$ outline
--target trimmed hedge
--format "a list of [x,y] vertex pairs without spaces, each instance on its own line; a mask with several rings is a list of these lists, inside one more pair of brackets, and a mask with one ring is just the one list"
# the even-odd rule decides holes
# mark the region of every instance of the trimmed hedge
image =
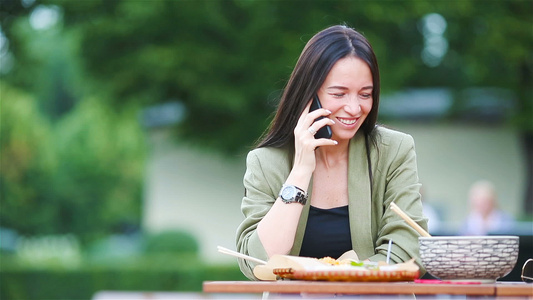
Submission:
[[195,266],[185,266],[181,268],[157,267],[149,268],[142,264],[137,266],[121,267],[88,267],[70,270],[48,269],[13,268],[5,270],[2,266],[0,285],[0,299],[22,299],[26,300],[33,299],[91,299],[96,292],[105,290],[110,291],[176,291],[201,292],[203,281],[220,280],[247,280],[240,271],[237,265],[213,265],[199,264]]

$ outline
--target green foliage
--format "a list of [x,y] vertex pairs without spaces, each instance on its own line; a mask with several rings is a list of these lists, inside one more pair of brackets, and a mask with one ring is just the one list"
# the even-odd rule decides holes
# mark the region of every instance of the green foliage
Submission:
[[0,160],[1,164],[0,181],[0,195],[2,206],[0,210],[0,226],[12,227],[23,233],[30,233],[35,230],[45,233],[50,232],[54,229],[52,225],[57,216],[54,208],[53,185],[53,176],[58,162],[53,150],[51,123],[42,117],[32,97],[15,89],[0,81],[1,100],[0,119],[2,123],[0,130]]
[[198,243],[194,236],[189,233],[185,231],[179,231],[164,231],[160,233],[149,235],[148,236],[145,242],[145,246],[144,253],[147,254],[193,254],[197,254],[199,249]]
[[[438,87],[445,86],[458,89],[474,86],[493,86],[515,90],[519,97],[518,106],[525,110],[517,110],[514,120],[521,120],[520,116],[531,112],[531,75],[533,63],[529,54],[532,42],[530,13],[533,5],[530,1],[500,1],[480,2],[475,0],[455,2],[451,6],[449,1],[402,1],[398,2],[360,1],[307,1],[304,6],[301,1],[156,1],[147,5],[142,2],[125,0],[81,5],[76,2],[47,0],[64,8],[65,24],[79,31],[81,56],[90,75],[101,79],[100,84],[116,98],[115,107],[126,101],[149,104],[178,99],[184,102],[189,112],[178,131],[189,139],[226,151],[241,151],[253,142],[265,128],[277,102],[279,93],[305,43],[315,32],[329,25],[345,23],[363,32],[373,44],[380,62],[384,94],[405,87]],[[449,44],[449,52],[438,67],[425,66],[420,57],[424,42],[420,20],[429,13],[440,13],[449,23],[444,34]],[[521,128],[531,126],[522,121]]]
[[11,228],[25,235],[60,233],[73,233],[81,237],[83,241],[107,234],[123,224],[139,224],[140,208],[144,161],[144,140],[137,119],[137,109],[125,108],[119,113],[111,111],[97,99],[86,99],[53,125],[40,113],[35,99],[1,82],[2,95],[1,120],[1,155],[2,171],[0,175],[2,206],[0,213],[0,226]]
[[44,268],[34,268],[12,264],[6,264],[4,256],[1,274],[2,278],[0,282],[0,299],[91,299],[98,291],[179,292],[201,292],[203,282],[213,280],[246,280],[236,264],[230,265],[209,265],[198,260],[187,257],[173,256],[165,260],[165,265],[159,264],[154,265],[151,260],[142,258],[131,262],[127,265],[114,263],[103,265],[84,265],[74,269]]
[[142,178],[144,163],[144,140],[136,118],[136,110],[125,108],[121,113],[115,113],[100,101],[96,99],[87,99],[79,104],[74,110],[57,123],[56,146],[56,153],[60,157],[59,168],[62,172],[56,175],[57,184],[62,188],[58,190],[58,198],[63,200],[65,205],[61,208],[61,218],[65,227],[77,234],[86,231],[103,234],[123,224],[138,224],[140,213],[142,189]]
[[[17,42],[14,48],[19,66],[11,72],[19,85],[30,86],[34,78],[22,79],[29,69],[34,75],[47,58],[54,63],[47,68],[63,66],[52,73],[49,85],[56,84],[65,92],[64,103],[53,106],[57,110],[68,105],[77,92],[71,86],[82,86],[71,79],[81,74],[108,96],[112,106],[117,110],[126,102],[147,105],[178,99],[186,105],[188,115],[177,131],[188,139],[228,152],[244,151],[266,128],[282,88],[306,41],[317,31],[329,25],[345,23],[361,31],[373,44],[380,63],[383,94],[407,87],[448,87],[459,89],[476,86],[500,87],[512,90],[518,95],[517,109],[511,119],[520,129],[533,130],[529,121],[533,106],[531,99],[533,64],[530,51],[533,41],[530,30],[533,20],[530,16],[533,2],[519,0],[482,2],[474,0],[456,1],[451,6],[449,1],[400,1],[396,2],[364,1],[308,1],[303,6],[301,1],[246,1],[240,0],[154,1],[147,5],[143,2],[126,0],[85,2],[56,0],[43,0],[35,4],[56,5],[63,10],[63,27],[58,26],[47,32],[32,34],[26,22],[9,22],[5,29],[9,37]],[[425,42],[420,19],[431,13],[443,15],[447,23],[444,35],[448,44],[448,51],[440,65],[433,67],[424,66],[420,56]],[[46,103],[44,87],[34,87]],[[78,65],[79,58],[82,70],[71,67]],[[62,65],[60,57],[69,62]],[[22,15],[18,8],[13,14]]]
[[[16,251],[11,258],[16,258],[17,262],[26,266],[41,267],[47,268],[51,266],[68,269],[69,268],[74,268],[80,265],[82,258],[79,242],[74,235],[42,235],[31,237],[19,237],[16,243]],[[9,260],[10,257],[3,258]]]

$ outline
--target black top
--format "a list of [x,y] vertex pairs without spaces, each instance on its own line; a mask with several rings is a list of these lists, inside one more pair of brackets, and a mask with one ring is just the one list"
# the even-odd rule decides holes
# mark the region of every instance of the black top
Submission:
[[336,259],[347,251],[352,250],[351,236],[350,233],[348,205],[329,209],[322,209],[311,206],[310,209],[302,245],[300,252],[300,256],[320,258],[328,256]]

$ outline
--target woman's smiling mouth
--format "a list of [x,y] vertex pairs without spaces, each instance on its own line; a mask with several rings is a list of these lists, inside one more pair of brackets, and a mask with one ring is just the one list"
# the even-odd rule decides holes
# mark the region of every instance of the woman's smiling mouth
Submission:
[[356,123],[357,119],[355,118],[343,118],[337,117],[337,120],[341,123],[345,125],[352,125]]

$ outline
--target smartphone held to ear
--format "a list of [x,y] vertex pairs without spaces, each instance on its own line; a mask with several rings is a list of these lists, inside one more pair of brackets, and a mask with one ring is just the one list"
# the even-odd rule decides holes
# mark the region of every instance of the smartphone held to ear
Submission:
[[[315,135],[316,139],[320,138],[324,138],[329,139],[332,137],[332,131],[330,125],[326,125],[319,129]],[[320,108],[322,108],[318,95],[313,96],[313,100],[310,108],[310,112]],[[322,116],[315,120],[315,122],[324,118],[326,117]]]

